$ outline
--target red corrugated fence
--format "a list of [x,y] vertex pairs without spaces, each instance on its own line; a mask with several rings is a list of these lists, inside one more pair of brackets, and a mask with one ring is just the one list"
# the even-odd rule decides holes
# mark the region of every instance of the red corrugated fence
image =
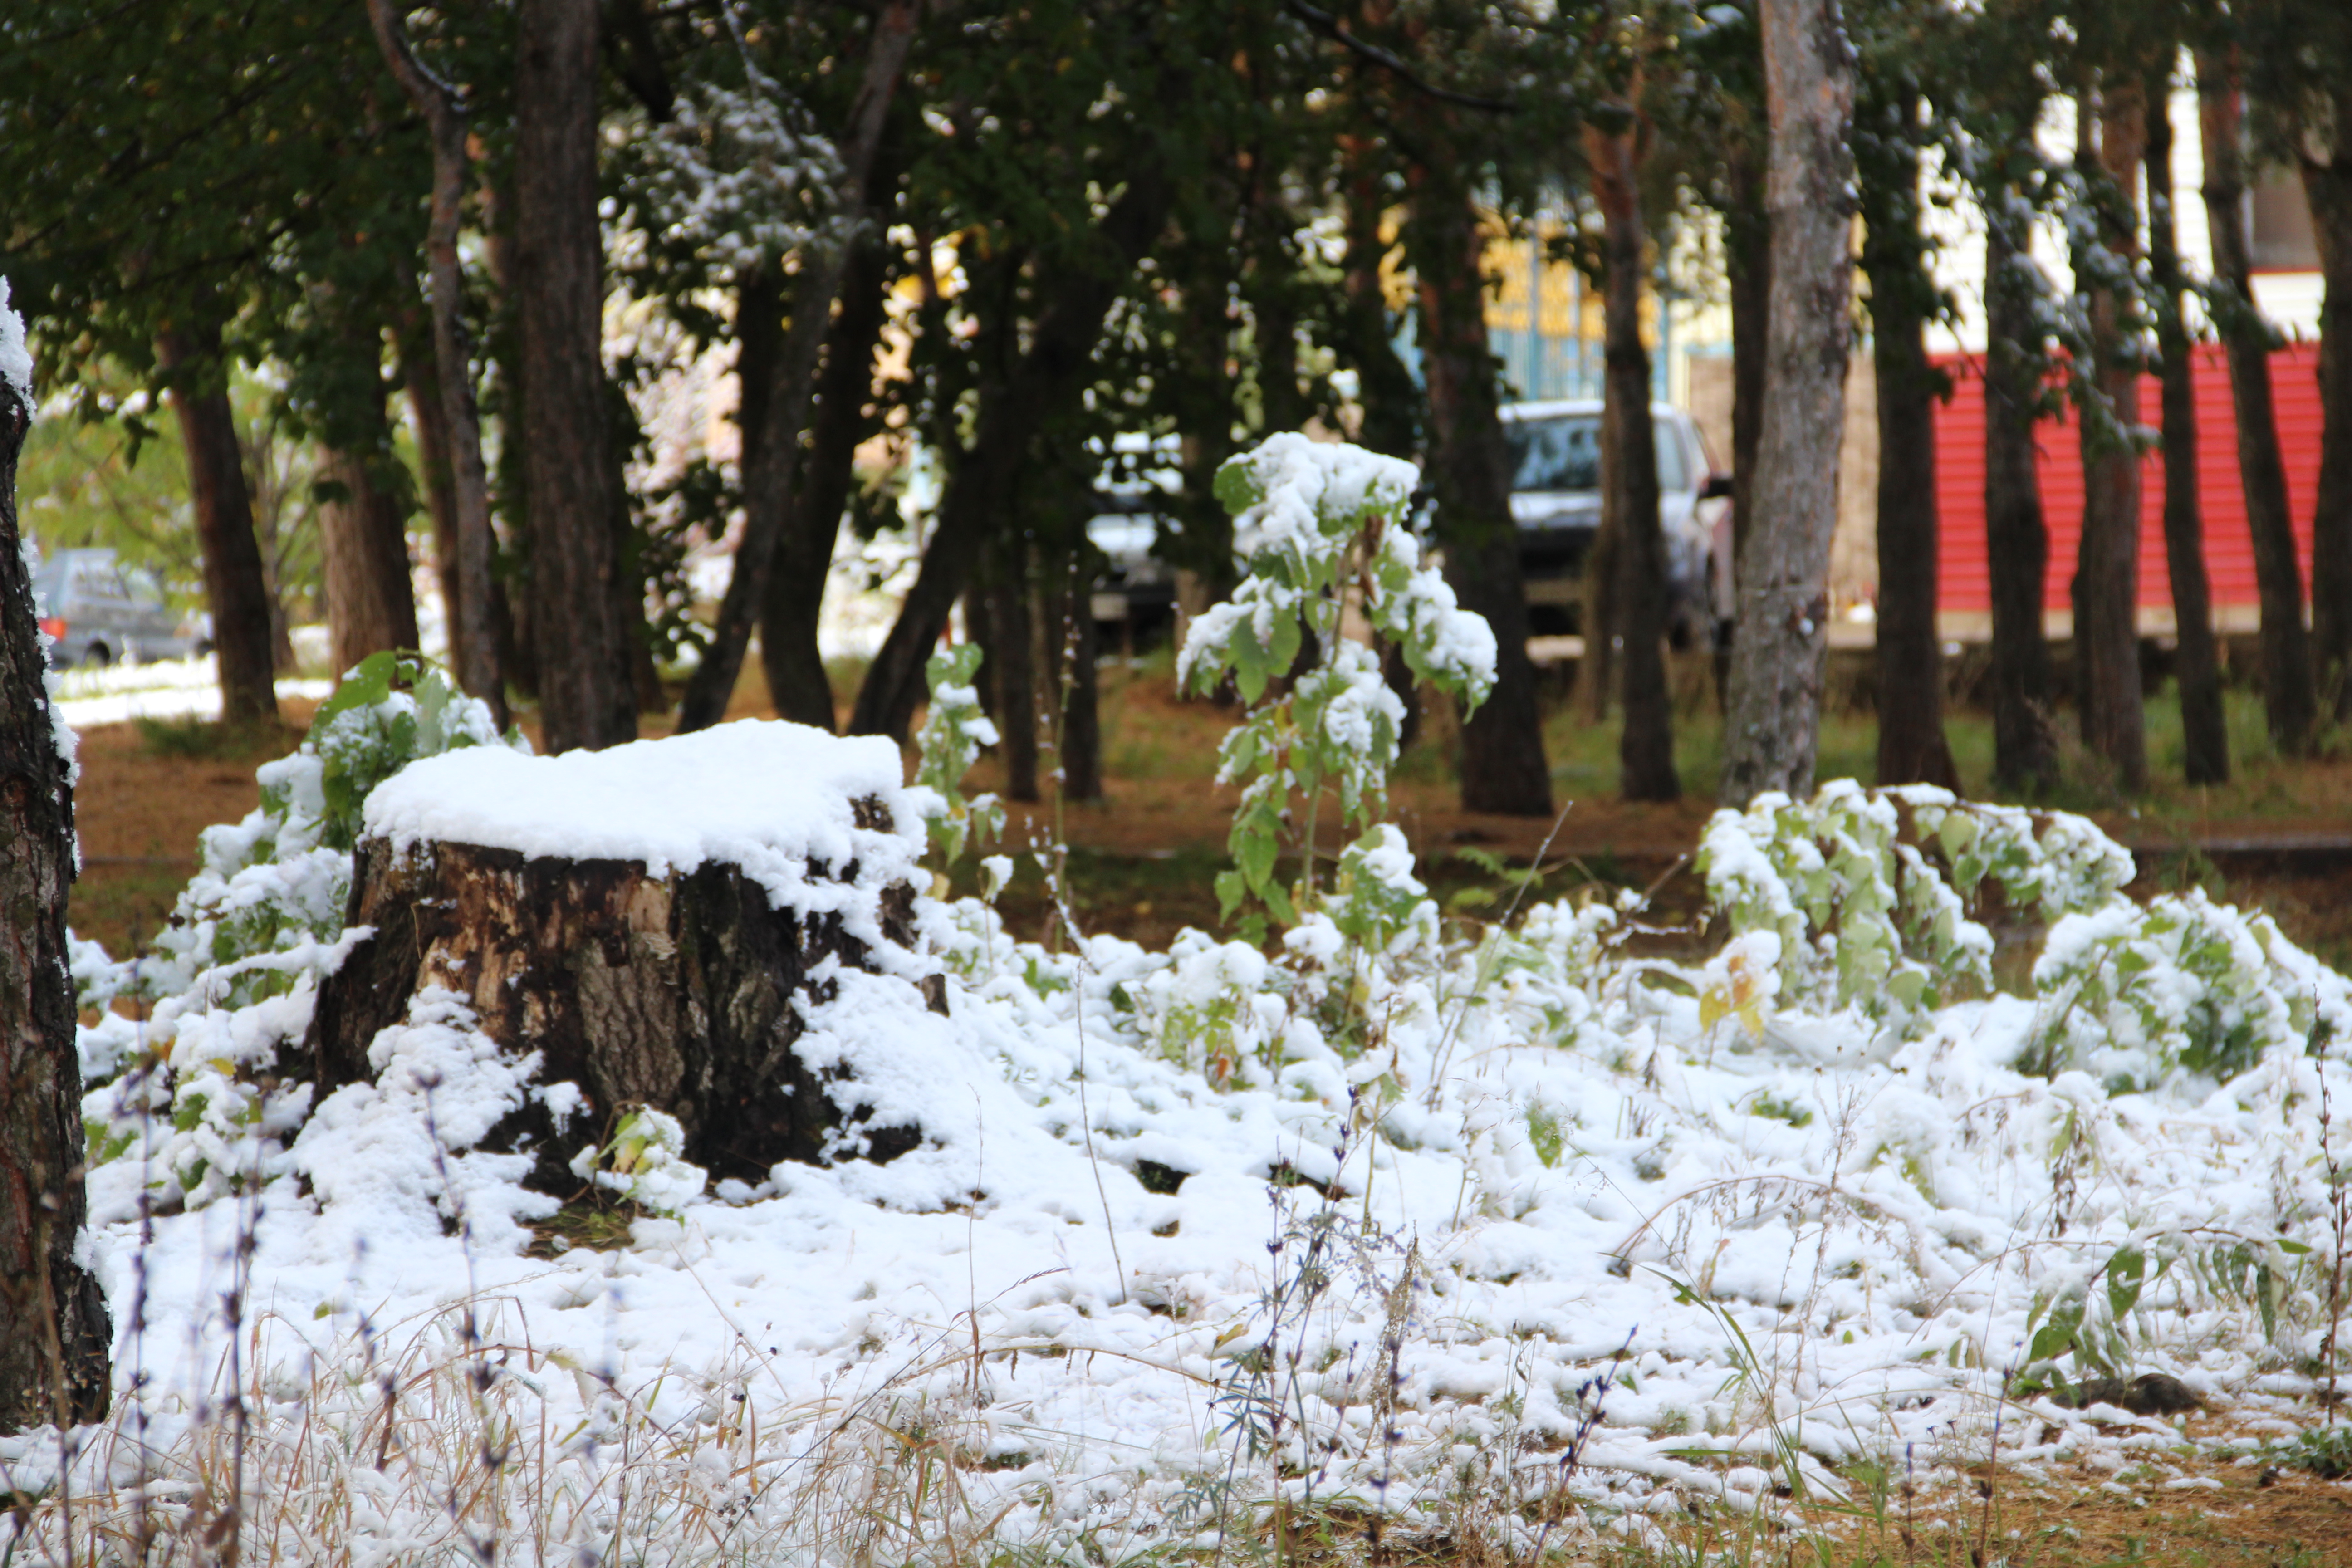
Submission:
[[[1953,355],[1937,362],[1955,378],[1955,395],[1937,416],[1937,495],[1939,507],[1939,609],[1948,613],[1988,613],[1990,603],[1984,532],[1984,417],[1981,355]],[[2194,379],[2199,427],[2198,461],[2207,565],[2215,609],[2256,604],[2258,595],[2242,489],[2239,481],[2233,402],[2224,357],[2218,344],[2195,349]],[[2321,449],[2322,415],[2316,378],[2317,345],[2300,342],[2280,350],[2272,357],[2272,377],[2280,445],[2306,595],[2309,585],[2311,513]],[[2043,602],[2049,610],[2067,610],[2080,530],[2083,486],[2078,432],[2071,407],[2064,418],[2038,425],[2039,477],[2051,544]],[[2163,458],[2153,450],[2143,459],[2140,605],[2169,611],[2170,586],[2162,531]],[[2158,384],[2149,376],[2141,384],[2142,420],[2152,427],[2158,422]]]

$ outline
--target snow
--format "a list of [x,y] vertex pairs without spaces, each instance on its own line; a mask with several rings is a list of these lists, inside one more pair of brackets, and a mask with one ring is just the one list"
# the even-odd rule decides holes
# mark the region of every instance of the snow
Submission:
[[[1350,849],[1330,901],[1301,917],[1273,952],[1188,931],[1164,953],[1099,935],[1053,951],[1014,942],[985,904],[918,900],[923,964],[948,973],[944,1016],[903,975],[827,969],[806,996],[798,1053],[864,1127],[919,1127],[919,1146],[884,1163],[847,1131],[833,1163],[708,1186],[667,1118],[626,1121],[580,1174],[646,1207],[621,1246],[530,1256],[526,1226],[550,1206],[488,1134],[525,1097],[577,1104],[529,1055],[485,1037],[459,997],[428,994],[370,1049],[380,1076],[318,1104],[268,1076],[293,1065],[327,951],[313,932],[266,954],[286,984],[157,1009],[174,1069],[205,1085],[203,1163],[164,1114],[125,1119],[138,1067],[84,1102],[97,1136],[128,1141],[92,1166],[89,1256],[116,1306],[119,1396],[168,1450],[216,1391],[231,1338],[221,1280],[242,1266],[268,1318],[241,1340],[265,1429],[365,1433],[382,1365],[463,1367],[490,1334],[505,1358],[446,1407],[495,1398],[511,1432],[545,1432],[511,1496],[604,1498],[624,1474],[739,1511],[777,1561],[838,1562],[822,1533],[912,1461],[891,1444],[844,1448],[845,1431],[925,1429],[957,1453],[961,1515],[922,1526],[1127,1558],[1181,1533],[1184,1500],[1233,1472],[1235,1414],[1287,1386],[1285,1485],[1426,1522],[1474,1466],[1492,1487],[1540,1486],[1612,1375],[1570,1490],[1642,1528],[1696,1495],[1771,1511],[1780,1437],[1813,1483],[1857,1456],[1952,1473],[1996,1442],[2014,1464],[2121,1466],[2177,1428],[2003,1388],[2065,1307],[2077,1325],[2070,1376],[2102,1358],[2176,1374],[2245,1423],[2286,1416],[2309,1396],[2326,1317],[2329,1107],[2352,1104],[2352,1074],[2318,1026],[2352,1025],[2346,984],[2259,918],[2192,899],[2141,909],[2106,887],[2119,853],[2085,823],[1844,785],[1710,825],[1710,871],[1749,923],[1703,965],[1626,954],[1634,900],[1544,903],[1509,930],[1443,936],[1402,835],[1379,826]],[[370,832],[687,869],[725,858],[796,900],[807,866],[906,877],[923,834],[891,746],[746,722],[606,752],[536,759],[485,744],[415,762],[367,799]],[[2053,976],[2104,976],[2096,1007],[1962,985],[1976,944],[1913,885],[1933,868],[1870,847],[1906,814],[1916,828],[2002,859],[1988,875],[2053,894]],[[1884,918],[1894,965],[1958,955],[1933,1005],[1845,995],[1822,923]],[[2119,1074],[2097,1040],[2030,1071],[2053,1024],[2152,1019]],[[589,1505],[534,1527],[531,1561],[564,1561],[622,1527]],[[380,1556],[448,1525],[424,1483],[409,1513],[383,1502]],[[631,1433],[657,1430],[656,1452],[704,1455],[656,1480],[612,1463]],[[94,1072],[132,1058],[112,1021],[86,1032]],[[38,1480],[57,1448],[0,1440],[12,1476]],[[79,1463],[130,1479],[132,1450],[91,1445]],[[87,1003],[116,979],[98,955],[75,951]],[[895,826],[859,828],[848,802],[870,795]],[[2138,1296],[2114,1309],[2126,1255],[2144,1260]]]
[[[201,658],[145,663],[121,663],[100,668],[79,668],[56,673],[56,709],[63,721],[78,729],[128,722],[139,718],[163,719],[180,718],[217,719],[222,709],[215,658],[209,654]],[[331,681],[287,678],[275,682],[278,699],[324,700],[334,689]]]
[[828,895],[809,881],[813,866],[846,876],[867,893],[908,878],[920,844],[892,828],[859,826],[856,802],[877,801],[891,824],[918,824],[897,744],[879,737],[841,738],[814,728],[773,721],[722,724],[689,735],[549,756],[530,756],[501,747],[476,747],[419,761],[374,791],[365,805],[365,831],[402,847],[440,840],[510,850],[529,858],[604,858],[640,862],[655,876],[690,873],[708,863],[732,864],[767,890],[775,907],[807,910]]
[[33,407],[33,363],[26,344],[25,328],[21,316],[10,306],[8,280],[0,276],[0,379],[8,384],[29,415]]

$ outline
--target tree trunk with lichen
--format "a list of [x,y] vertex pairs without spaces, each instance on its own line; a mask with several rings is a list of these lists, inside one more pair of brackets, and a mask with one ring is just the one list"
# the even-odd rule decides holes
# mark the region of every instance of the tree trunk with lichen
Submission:
[[44,679],[46,660],[21,546],[15,500],[15,472],[32,412],[23,393],[0,369],[0,840],[7,848],[0,857],[0,1434],[52,1422],[61,1426],[101,1417],[109,1405],[110,1324],[98,1282],[74,1260],[85,1214],[81,1086],[75,1045],[75,999],[66,961],[65,903],[75,864],[71,780],[56,738]]
[[[514,851],[444,841],[402,850],[373,838],[360,845],[347,923],[374,928],[321,987],[308,1046],[320,1097],[372,1075],[367,1048],[380,1030],[405,1021],[413,996],[434,986],[459,994],[500,1046],[542,1053],[541,1082],[577,1084],[585,1098],[581,1111],[562,1124],[537,1100],[510,1115],[492,1135],[492,1146],[531,1149],[537,1159],[528,1184],[561,1197],[580,1188],[570,1163],[583,1147],[604,1140],[622,1113],[644,1106],[676,1117],[686,1132],[686,1157],[718,1177],[761,1182],[778,1161],[823,1162],[848,1142],[879,1162],[918,1144],[919,1128],[873,1125],[795,1054],[806,1005],[826,1001],[834,983],[818,977],[830,958],[845,968],[873,969],[873,954],[835,913],[803,916],[773,907],[766,889],[731,865],[713,862],[688,874],[652,875],[635,860],[529,858]],[[898,885],[881,896],[882,927],[889,942],[912,945],[913,889]],[[887,827],[878,803],[858,802],[860,826]],[[926,987],[932,1007],[944,1011],[944,990]],[[813,879],[856,876],[814,865]]]

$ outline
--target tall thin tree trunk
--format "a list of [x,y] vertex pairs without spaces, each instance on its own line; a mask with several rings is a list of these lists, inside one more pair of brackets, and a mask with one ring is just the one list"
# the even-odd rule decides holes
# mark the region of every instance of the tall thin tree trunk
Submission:
[[2299,161],[2325,279],[2318,374],[2323,416],[2322,457],[2313,524],[2313,638],[2318,675],[2339,719],[2352,719],[2352,90],[2340,90],[2334,96],[2333,139],[2324,149],[2307,133]]
[[[812,244],[796,279],[793,320],[762,408],[763,428],[744,477],[745,521],[709,649],[688,683],[678,714],[681,731],[705,727],[723,716],[755,623],[768,600],[772,565],[800,479],[801,434],[805,429],[817,364],[855,244],[855,237]],[[919,8],[919,0],[885,0],[869,32],[863,76],[841,146],[842,170],[835,196],[845,216],[862,215],[874,193],[870,187],[887,110],[910,48]],[[955,596],[951,592],[939,612],[942,621]]]
[[1487,339],[1480,229],[1469,193],[1451,184],[1452,169],[1424,174],[1407,230],[1407,248],[1419,279],[1423,352],[1431,439],[1427,469],[1445,553],[1444,573],[1462,606],[1486,618],[1498,644],[1497,678],[1491,696],[1462,724],[1461,795],[1464,809],[1518,816],[1549,816],[1552,804],[1532,666],[1527,656],[1528,619],[1509,495],[1510,462],[1499,418],[1496,367]]
[[990,677],[1006,772],[1006,797],[1016,802],[1034,802],[1039,798],[1035,664],[1026,537],[1019,528],[1007,528],[991,546],[978,592],[988,605],[984,673]]
[[[99,1283],[76,1260],[86,1215],[81,1082],[76,1049],[76,1007],[66,944],[66,901],[77,862],[69,764],[59,749],[44,681],[46,660],[22,549],[16,500],[16,466],[31,420],[30,384],[17,378],[30,365],[0,362],[0,839],[7,847],[0,857],[0,1434],[51,1423],[61,1430],[102,1417],[110,1402],[110,1324]],[[0,320],[16,324],[0,281]]]
[[618,479],[609,442],[601,341],[603,279],[597,207],[597,11],[593,0],[519,0],[516,79],[515,306],[520,353],[524,478],[531,538],[531,631],[538,655],[541,729],[546,750],[596,749],[632,740],[636,733],[636,709],[626,641],[630,629],[618,621],[614,587],[621,569],[613,526]]
[[1990,585],[1992,700],[1996,784],[2009,792],[2045,787],[2057,780],[2057,754],[2052,715],[2052,672],[2043,619],[2050,546],[2038,483],[2035,428],[2041,414],[2042,340],[2036,292],[2031,281],[2024,199],[2012,184],[1997,176],[1987,199],[1986,295],[1989,344],[1984,374],[1986,546]]
[[[427,473],[446,472],[448,549],[440,564],[451,648],[461,689],[489,705],[499,726],[508,722],[497,607],[503,601],[493,582],[496,544],[489,512],[488,484],[463,317],[463,279],[458,247],[462,201],[468,164],[465,115],[457,93],[416,61],[392,0],[369,0],[369,13],[381,51],[404,91],[426,120],[433,145],[434,178],[426,245],[432,323],[431,353],[416,355],[411,363],[428,363],[437,398],[412,375],[408,390],[417,411],[420,449],[436,439],[444,455],[439,461],[425,451]],[[436,489],[436,554],[445,513]]]
[[342,450],[330,455],[328,470],[344,493],[321,508],[320,517],[327,608],[335,671],[339,678],[374,652],[416,647],[418,636],[402,505],[390,479],[376,465],[386,459],[383,455]]
[[[1049,279],[1040,296],[1046,300],[1028,336],[1028,348],[1004,380],[982,386],[971,448],[954,463],[918,577],[860,689],[848,729],[902,740],[923,693],[924,666],[992,527],[1007,516],[1016,484],[1036,434],[1078,401],[1094,369],[1096,340],[1126,279],[1092,267]],[[1132,166],[1126,189],[1097,225],[1102,251],[1121,270],[1131,268],[1161,231],[1174,195],[1166,169],[1156,157]]]
[[2185,285],[2177,246],[2168,70],[2158,69],[2149,78],[2147,159],[2150,268],[2161,373],[2161,426],[2164,465],[2164,531],[2177,629],[2175,671],[2183,726],[2185,778],[2192,785],[2226,782],[2230,769],[2226,727],[2204,554],[2190,340],[2180,307]]
[[830,729],[835,725],[834,700],[817,638],[823,598],[844,512],[854,479],[854,456],[866,426],[865,407],[873,388],[873,355],[885,319],[887,274],[880,247],[870,243],[860,246],[841,283],[842,309],[827,337],[824,363],[816,387],[811,435],[802,482],[796,485],[761,620],[761,655],[773,705],[780,717]]
[[450,433],[428,344],[411,330],[401,334],[402,372],[416,443],[425,505],[430,525],[435,574],[441,594],[451,666],[462,673],[466,667],[457,490],[450,461]]
[[[1612,135],[1593,127],[1585,135],[1594,197],[1604,219],[1607,258],[1604,342],[1605,389],[1602,441],[1602,532],[1614,534],[1618,559],[1614,621],[1622,639],[1623,726],[1621,736],[1621,791],[1627,800],[1673,801],[1681,794],[1673,759],[1672,707],[1664,658],[1666,586],[1654,426],[1650,406],[1651,362],[1639,332],[1645,240],[1633,133]],[[1587,626],[1587,659],[1593,654],[1597,626]]]
[[2283,755],[2305,755],[2313,745],[2316,703],[2301,577],[2274,411],[2271,370],[2273,335],[2252,297],[2250,249],[2244,218],[2245,182],[2242,136],[2242,107],[2231,62],[2209,53],[2198,56],[2200,135],[2205,170],[2203,190],[2213,258],[2213,305],[2217,330],[2225,346],[2235,406],[2238,457],[2258,584],[2263,690],[2270,736]]
[[[1732,419],[1732,559],[1718,566],[1737,584],[1738,562],[1753,519],[1756,458],[1762,423],[1771,285],[1769,222],[1764,201],[1763,153],[1755,138],[1746,136],[1734,142],[1727,160],[1727,184],[1730,200],[1726,220],[1733,389]],[[1727,712],[1728,673],[1732,642],[1738,636],[1736,618],[1717,648],[1717,699]]]
[[1876,497],[1876,531],[1879,580],[1875,635],[1878,726],[1876,769],[1880,784],[1927,783],[1958,790],[1959,782],[1943,725],[1944,681],[1937,625],[1938,527],[1933,404],[1945,384],[1927,358],[1926,326],[1935,288],[1926,270],[1919,206],[1916,90],[1906,88],[1873,97],[1874,132],[1859,163],[1864,224],[1863,267],[1868,279],[1880,456]]
[[171,382],[170,395],[180,425],[203,558],[225,721],[245,723],[278,720],[270,631],[270,606],[216,327],[165,330],[158,338],[157,360]]
[[1369,449],[1393,457],[1411,458],[1418,451],[1417,406],[1419,400],[1412,375],[1398,353],[1380,268],[1390,247],[1381,235],[1384,205],[1377,181],[1360,170],[1352,170],[1348,190],[1348,247],[1342,280],[1347,317],[1344,351],[1358,376],[1363,423],[1355,438]]
[[[2129,304],[2122,288],[2097,278],[2085,254],[2077,272],[2093,271],[2084,287],[2090,297],[2092,373],[2110,416],[2103,421],[2086,412],[2079,426],[2085,492],[2074,586],[2074,635],[2083,738],[2087,747],[2113,767],[2116,785],[2130,795],[2144,792],[2148,780],[2137,621],[2140,538],[2139,364],[2126,337]],[[2137,254],[2137,190],[2145,125],[2143,93],[2137,80],[2112,80],[2096,100],[2084,94],[2081,122],[2082,167],[2086,174],[2105,174],[2113,207],[2100,226],[2099,242],[2126,267]]]
[[1061,798],[1066,801],[1094,801],[1103,798],[1097,657],[1098,650],[1087,580],[1075,569],[1072,556],[1047,562],[1045,627],[1053,699],[1058,712],[1055,761]]
[[1738,630],[1733,658],[1720,800],[1739,806],[1766,790],[1810,795],[1815,770],[1828,617],[1827,571],[1836,517],[1852,283],[1853,160],[1849,145],[1853,97],[1853,59],[1836,0],[1761,0],[1770,144],[1767,203],[1771,228],[1770,329],[1751,530],[1740,552]]

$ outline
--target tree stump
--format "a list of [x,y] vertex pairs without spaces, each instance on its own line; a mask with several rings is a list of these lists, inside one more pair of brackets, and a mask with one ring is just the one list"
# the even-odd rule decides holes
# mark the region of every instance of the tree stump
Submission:
[[[507,1047],[541,1052],[541,1086],[576,1085],[581,1099],[542,1092],[498,1127],[488,1146],[529,1149],[537,1156],[530,1185],[562,1196],[580,1187],[570,1163],[629,1110],[645,1106],[676,1116],[686,1132],[686,1157],[714,1175],[760,1183],[779,1161],[823,1163],[845,1152],[885,1162],[919,1143],[920,1128],[871,1125],[851,1082],[808,1068],[793,1048],[807,1027],[804,1008],[831,1000],[830,964],[900,976],[943,1012],[944,983],[914,952],[912,869],[920,841],[895,826],[914,815],[899,801],[898,751],[886,742],[845,741],[796,725],[737,725],[598,752],[535,759],[492,748],[425,760],[381,787],[368,804],[346,924],[373,928],[320,988],[309,1040],[319,1096],[373,1076],[367,1051],[380,1030],[405,1023],[412,997],[436,986],[466,998],[485,1033]],[[635,795],[634,820],[611,818]]]

